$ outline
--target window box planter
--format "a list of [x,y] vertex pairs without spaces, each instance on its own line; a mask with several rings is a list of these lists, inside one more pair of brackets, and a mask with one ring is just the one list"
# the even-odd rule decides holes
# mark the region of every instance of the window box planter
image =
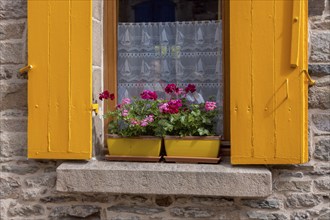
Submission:
[[158,161],[160,158],[160,154],[162,138],[150,136],[132,137],[124,137],[116,135],[108,135],[107,142],[110,156],[106,157],[110,160],[118,160],[141,161]]
[[[186,162],[205,162],[216,163],[219,161],[220,141],[220,136],[189,136],[185,137],[173,136],[166,136],[164,139],[165,149],[167,157],[165,157],[167,161]],[[204,160],[208,158],[210,160]]]

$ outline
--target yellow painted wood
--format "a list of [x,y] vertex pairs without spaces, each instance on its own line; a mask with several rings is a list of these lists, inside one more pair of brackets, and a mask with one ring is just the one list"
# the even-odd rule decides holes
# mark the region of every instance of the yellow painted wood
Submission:
[[137,137],[137,138],[132,137],[128,138],[118,137],[109,137],[107,140],[108,150],[109,148],[109,154],[113,156],[152,156],[156,157],[160,155],[161,145],[162,139],[160,138],[153,137],[145,138],[141,138]]
[[[261,1],[255,0],[236,0],[230,2],[230,96],[231,102],[230,106],[231,112],[231,164],[297,164],[307,162],[307,90],[308,82],[304,73],[302,74],[303,68],[307,68],[307,0],[294,1],[278,0]],[[295,4],[300,3],[300,19],[301,24],[296,32],[300,36],[295,36],[292,19],[297,10]],[[291,44],[297,45],[298,67],[292,69],[292,53]],[[298,42],[292,42],[293,37]]]
[[167,156],[188,157],[197,157],[216,158],[218,157],[220,148],[220,139],[218,138],[202,137],[194,138],[196,137],[190,138],[189,137],[179,138],[165,137],[164,140],[165,147],[166,153]]
[[302,1],[298,0],[294,1],[293,2],[292,23],[291,45],[291,66],[294,68],[298,66],[299,58],[300,35],[301,25],[301,20],[302,10],[301,5],[302,7]]
[[89,159],[91,155],[92,138],[91,133],[92,128],[91,115],[91,88],[92,84],[91,75],[91,41],[92,37],[91,18],[92,0],[65,0],[61,1],[53,0],[28,0],[28,63],[34,67],[29,71],[28,90],[28,158],[71,159]]

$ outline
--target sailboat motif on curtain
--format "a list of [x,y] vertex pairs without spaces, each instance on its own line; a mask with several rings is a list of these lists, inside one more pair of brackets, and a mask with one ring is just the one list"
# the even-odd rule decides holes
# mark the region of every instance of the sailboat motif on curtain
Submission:
[[183,33],[178,30],[176,33],[176,44],[179,45],[183,45],[184,41],[184,37]]
[[146,46],[150,46],[151,42],[151,36],[146,32],[148,31],[143,30],[142,32],[142,36],[141,41],[142,45]]
[[204,69],[203,64],[201,59],[199,59],[196,65],[196,69],[195,72],[197,76],[198,74],[198,77],[203,77],[204,71]]
[[129,46],[131,43],[130,36],[130,34],[127,28],[126,30],[120,42],[121,42],[121,44],[125,46]]
[[184,74],[184,67],[179,59],[178,61],[177,59],[176,64],[176,75],[179,76],[183,76]]
[[147,76],[150,75],[150,67],[147,62],[144,61],[146,60],[142,60],[141,67],[141,73],[143,76]]
[[127,58],[122,66],[120,73],[122,76],[126,76],[127,77],[131,75],[131,69],[129,65]]
[[166,31],[164,30],[166,29],[163,29],[160,37],[160,41],[161,45],[168,45],[169,43],[169,42]]
[[197,32],[195,34],[195,43],[199,45],[202,44],[203,44],[204,40],[203,36],[203,32],[202,32],[201,28],[198,28]]
[[162,66],[161,64],[162,68],[161,69],[162,75],[166,76],[170,75],[170,71],[167,60],[163,60],[162,62]]

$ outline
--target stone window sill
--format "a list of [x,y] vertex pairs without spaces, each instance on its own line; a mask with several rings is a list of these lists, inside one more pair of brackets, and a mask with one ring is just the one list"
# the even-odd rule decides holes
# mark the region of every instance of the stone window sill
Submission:
[[63,162],[57,169],[57,182],[56,186],[58,191],[65,192],[106,193],[143,194],[172,195],[187,195],[210,196],[239,197],[265,197],[271,194],[272,189],[271,172],[267,169],[263,167],[252,167],[232,166],[223,162],[217,165],[195,164],[155,163],[112,162],[104,161],[90,161],[88,162]]

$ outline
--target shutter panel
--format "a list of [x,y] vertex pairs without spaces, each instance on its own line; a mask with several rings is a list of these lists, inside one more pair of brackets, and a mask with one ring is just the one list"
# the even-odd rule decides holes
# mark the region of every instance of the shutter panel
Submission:
[[28,63],[33,66],[28,75],[28,158],[69,159],[87,159],[91,157],[92,136],[91,105],[92,95],[91,88],[92,84],[91,75],[92,70],[91,47],[92,32],[91,8],[92,4],[90,0],[28,0]]
[[230,100],[231,122],[231,164],[297,164],[307,162],[308,158],[307,135],[307,91],[308,83],[306,75],[307,67],[307,0],[288,1],[284,0],[271,0],[267,1],[253,0],[236,0],[230,2]]

